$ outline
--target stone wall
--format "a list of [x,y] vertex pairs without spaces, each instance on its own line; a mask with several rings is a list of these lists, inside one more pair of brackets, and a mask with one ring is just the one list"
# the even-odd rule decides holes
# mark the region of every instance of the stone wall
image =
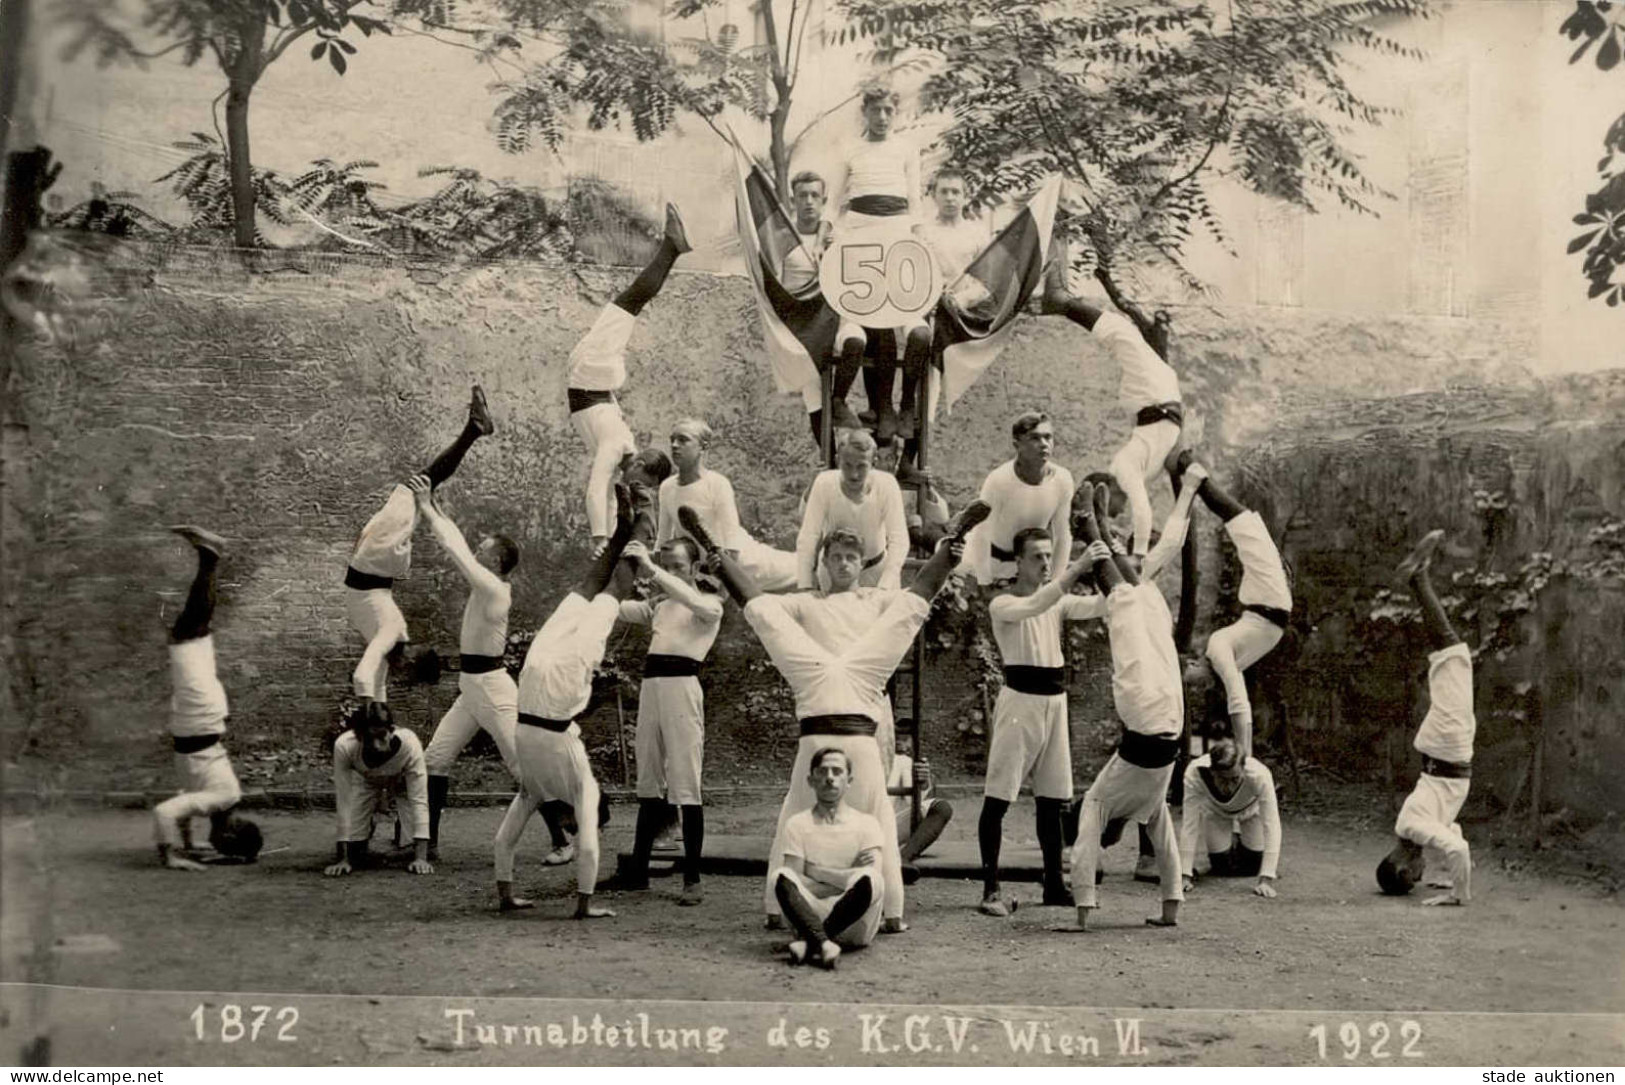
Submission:
[[[585,553],[582,447],[568,424],[561,388],[568,349],[631,272],[510,266],[403,267],[281,256],[278,270],[251,275],[216,253],[121,251],[94,335],[72,350],[24,345],[8,400],[6,573],[11,579],[8,750],[65,768],[83,756],[161,766],[167,675],[160,650],[191,573],[191,554],[164,527],[184,519],[211,525],[235,541],[222,578],[217,636],[237,747],[320,749],[361,646],[344,624],[340,580],[354,534],[394,482],[423,465],[459,428],[470,382],[485,385],[500,432],[475,446],[442,500],[468,534],[503,529],[522,544],[512,628],[533,629],[577,575]],[[1381,531],[1380,563],[1391,563],[1419,520],[1393,521],[1385,502],[1413,500],[1419,464],[1432,464],[1427,500],[1458,501],[1476,446],[1428,429],[1443,388],[1497,381],[1509,391],[1508,448],[1561,435],[1561,412],[1528,418],[1521,397],[1541,397],[1502,330],[1478,321],[1387,317],[1360,322],[1297,310],[1178,308],[1176,359],[1193,411],[1191,429],[1224,472],[1242,449],[1273,460],[1251,473],[1280,482],[1284,495],[1264,510],[1296,564],[1313,610],[1379,563],[1364,541]],[[637,324],[623,404],[641,442],[660,440],[678,417],[703,414],[720,434],[710,462],[733,479],[745,525],[765,541],[792,545],[797,498],[815,464],[799,399],[773,393],[745,280],[676,273]],[[940,427],[931,467],[957,507],[1009,451],[1008,419],[1028,406],[1049,409],[1061,435],[1057,457],[1078,475],[1102,467],[1126,433],[1113,366],[1079,328],[1059,319],[1025,319],[1002,358]],[[781,780],[795,746],[785,690],[732,610],[706,679],[711,692],[707,770],[719,784]],[[426,534],[397,593],[415,639],[453,652],[464,588]],[[928,695],[929,745],[950,770],[976,762],[952,723],[979,704],[957,650],[948,652]],[[1338,724],[1350,707],[1313,683],[1283,686],[1307,753],[1343,760],[1339,743],[1368,737]],[[1111,742],[1109,686],[1101,673],[1074,691],[1080,779],[1103,757]],[[1350,429],[1341,404],[1397,396],[1410,405],[1392,420],[1398,454]],[[425,735],[454,692],[450,685],[394,695],[410,724]],[[1618,462],[1592,458],[1603,501],[1617,509]],[[589,745],[614,749],[613,711],[589,724]],[[1208,570],[1221,568],[1211,520],[1200,528]],[[1289,452],[1300,438],[1337,471]],[[635,661],[636,633],[615,651]]]

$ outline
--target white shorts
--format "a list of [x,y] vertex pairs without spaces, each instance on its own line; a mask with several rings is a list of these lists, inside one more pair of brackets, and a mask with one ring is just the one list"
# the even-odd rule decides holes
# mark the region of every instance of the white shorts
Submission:
[[607,640],[619,615],[619,600],[605,592],[590,601],[573,591],[562,600],[534,638],[526,656],[518,684],[520,710],[552,719],[572,719],[587,707],[591,697],[593,671],[604,656]]
[[1419,776],[1416,784],[1404,803],[1395,824],[1395,835],[1424,846],[1433,846],[1437,836],[1459,835],[1451,832],[1470,790],[1470,779],[1437,777],[1424,773]]
[[999,692],[995,706],[992,735],[988,754],[984,795],[1013,804],[1017,799],[1022,781],[1031,775],[1035,797],[1068,800],[1072,799],[1072,774],[1068,728],[1068,709],[1065,695],[1033,695],[1005,687]]
[[1130,729],[1144,734],[1177,736],[1183,730],[1184,712],[1182,670],[1172,634],[1172,619],[1161,591],[1154,582],[1145,582],[1137,586],[1119,585],[1108,597],[1108,622],[1113,663],[1112,683],[1114,704],[1121,721]]
[[528,725],[520,725],[515,735],[520,774],[520,784],[525,793],[542,802],[563,801],[576,808],[578,823],[587,818],[596,819],[596,798],[591,811],[581,809],[585,786],[592,777],[590,763],[577,726],[573,725],[563,733]]
[[698,678],[691,676],[644,677],[641,685],[636,735],[637,791],[640,799],[664,799],[675,805],[700,805],[704,738],[704,714],[703,695]]
[[1412,744],[1419,752],[1446,761],[1465,763],[1471,761],[1476,728],[1471,654],[1466,645],[1458,642],[1429,655],[1429,709]]
[[1144,825],[1164,805],[1175,764],[1152,769],[1132,764],[1114,753],[1092,783],[1085,795],[1085,800],[1100,803],[1105,821],[1127,820]]
[[[859,868],[848,876],[845,886],[848,890],[864,879],[871,881],[871,899],[869,907],[857,921],[836,936],[834,940],[844,948],[857,948],[869,946],[877,935],[882,922],[881,893],[875,881],[877,876],[873,868]],[[780,866],[770,873],[770,884],[776,883],[781,875],[796,884],[810,908],[822,921],[827,920],[835,905],[845,893],[824,897],[816,896],[814,884],[789,868]],[[818,882],[816,889],[827,892],[827,888]]]
[[346,616],[351,625],[368,642],[368,647],[354,673],[353,684],[355,696],[382,701],[387,700],[388,655],[397,644],[409,642],[405,619],[393,597],[392,590],[385,588],[362,590],[346,587]]
[[169,653],[171,667],[172,693],[170,708],[170,729],[172,734],[184,736],[199,735],[221,730],[229,711],[226,693],[218,678],[212,635],[170,644]]
[[1260,605],[1291,611],[1292,597],[1281,556],[1262,518],[1256,511],[1246,510],[1225,523],[1225,530],[1235,547],[1243,570],[1237,598],[1242,605]]
[[[807,782],[812,756],[824,748],[836,748],[846,753],[852,767],[851,783],[843,801],[852,808],[871,815],[884,827],[894,816],[886,786],[887,775],[882,765],[879,748],[873,737],[862,735],[812,735],[800,737],[787,795],[782,805],[768,860],[771,869],[783,861],[784,827],[792,816],[813,806],[817,799]],[[901,918],[905,909],[899,844],[895,838],[884,834],[879,873],[883,916]],[[781,910],[775,895],[773,877],[768,877],[765,888],[764,903],[768,914],[777,915]]]
[[612,302],[600,311],[589,331],[577,342],[569,357],[567,383],[569,387],[587,391],[615,391],[624,384],[626,376],[625,355],[637,318]]
[[1227,696],[1227,711],[1233,716],[1252,712],[1243,673],[1277,646],[1283,635],[1281,628],[1254,612],[1244,611],[1238,620],[1210,635],[1205,653],[1225,687]]
[[518,768],[515,747],[518,705],[517,685],[504,667],[481,674],[460,673],[459,678],[459,695],[438,724],[425,751],[426,768],[430,775],[448,775],[456,758],[481,728],[490,734],[509,773],[517,780]]
[[795,552],[775,549],[754,539],[739,548],[739,564],[755,581],[760,590],[767,592],[782,592],[795,590],[798,574],[798,562]]
[[416,499],[411,490],[403,484],[395,484],[383,506],[364,525],[348,564],[359,572],[379,577],[402,578],[409,573],[412,537],[417,523]]

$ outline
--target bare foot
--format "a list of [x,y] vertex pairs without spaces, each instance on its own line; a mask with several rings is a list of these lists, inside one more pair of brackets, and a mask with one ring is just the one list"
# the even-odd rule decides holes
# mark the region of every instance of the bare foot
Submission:
[[201,863],[176,855],[171,855],[165,859],[164,865],[169,869],[187,871],[202,871],[206,869]]
[[578,909],[573,918],[580,919],[616,917],[617,912],[606,907],[590,905]]
[[1423,906],[1463,906],[1465,902],[1456,897],[1452,894],[1442,894],[1426,899],[1422,902]]

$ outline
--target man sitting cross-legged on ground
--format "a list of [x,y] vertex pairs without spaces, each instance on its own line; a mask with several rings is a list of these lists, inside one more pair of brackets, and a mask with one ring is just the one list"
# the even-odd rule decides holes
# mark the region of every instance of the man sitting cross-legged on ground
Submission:
[[[887,793],[892,796],[904,884],[913,885],[921,873],[913,864],[941,835],[953,817],[954,811],[948,800],[934,797],[930,764],[922,757],[916,766],[911,755],[902,749],[915,724],[913,720],[903,720],[897,728],[897,749],[888,772]],[[917,782],[920,791],[919,802],[921,817],[918,825],[913,825],[913,792]]]
[[827,969],[834,969],[844,946],[857,949],[871,944],[881,924],[880,857],[886,846],[886,833],[877,819],[843,801],[852,783],[852,758],[842,749],[829,745],[812,754],[806,784],[816,799],[811,807],[798,810],[783,823],[781,848],[774,851],[769,881],[795,935],[787,948],[792,965],[811,960]]
[[1072,595],[1071,589],[1090,569],[1095,557],[1110,553],[1103,544],[1065,566],[1059,578],[1051,580],[1050,564],[1061,560],[1045,527],[1026,527],[1017,532],[1012,543],[1017,572],[1015,583],[988,602],[990,619],[1003,664],[1004,683],[995,704],[982,809],[978,829],[984,883],[981,913],[1007,918],[1017,903],[1001,899],[998,867],[1004,815],[1017,798],[1022,781],[1031,776],[1037,814],[1037,835],[1043,859],[1043,905],[1074,907],[1062,870],[1063,818],[1072,796],[1072,771],[1063,643],[1064,622],[1099,618],[1106,614],[1104,597]]
[[724,610],[720,598],[699,591],[694,575],[699,555],[698,545],[685,536],[672,539],[660,550],[658,566],[641,543],[634,541],[626,546],[625,557],[636,561],[664,596],[657,601],[626,600],[618,607],[620,620],[653,628],[640,691],[636,738],[639,808],[631,870],[605,889],[647,890],[651,852],[664,823],[669,803],[680,808],[685,856],[681,905],[701,904],[700,871],[704,833],[701,785],[704,737],[704,699],[697,674],[717,635]]
[[[393,580],[407,576],[410,565],[412,536],[417,522],[417,507],[411,490],[404,484],[395,484],[384,506],[367,522],[356,542],[345,575],[346,614],[351,625],[368,643],[353,675],[353,693],[364,701],[386,701],[390,660],[409,639],[405,620],[392,595]],[[456,441],[439,455],[422,474],[433,488],[450,478],[478,437],[492,433],[494,428],[481,387],[475,385],[472,392],[467,421]],[[420,678],[439,679],[438,657],[428,651],[412,663]]]
[[1166,799],[1183,723],[1183,693],[1179,661],[1172,637],[1173,620],[1155,583],[1141,582],[1131,562],[1107,549],[1105,557],[1099,556],[1102,534],[1091,500],[1085,502],[1078,525],[1091,546],[1097,585],[1106,598],[1113,665],[1113,703],[1125,728],[1119,747],[1085,793],[1071,864],[1072,889],[1078,905],[1076,925],[1066,930],[1085,931],[1089,912],[1098,907],[1096,878],[1101,850],[1110,843],[1106,828],[1131,821],[1146,825],[1156,849],[1163,900],[1161,916],[1147,919],[1149,926],[1176,926],[1179,902],[1183,899],[1180,858]]
[[[1195,490],[1210,510],[1223,520],[1226,533],[1235,546],[1243,571],[1236,597],[1244,611],[1238,620],[1209,635],[1204,660],[1186,673],[1187,684],[1195,688],[1211,683],[1215,675],[1223,683],[1231,730],[1244,760],[1252,755],[1253,714],[1243,673],[1279,644],[1290,619],[1292,596],[1285,564],[1260,514],[1241,505],[1210,476],[1201,478]],[[1192,463],[1192,453],[1187,448],[1171,458],[1173,471],[1191,473],[1202,466]]]
[[[888,715],[885,686],[929,614],[930,604],[963,552],[963,536],[987,516],[987,505],[975,501],[967,507],[907,591],[855,590],[863,552],[857,536],[839,529],[826,540],[824,566],[831,585],[829,593],[764,594],[736,562],[722,553],[719,562],[721,578],[792,690],[801,732],[796,763],[770,855],[782,854],[784,825],[792,814],[810,805],[812,796],[806,778],[813,754],[827,745],[841,750],[849,756],[854,782],[850,803],[881,821],[890,817],[882,755],[876,740],[877,721]],[[884,918],[887,931],[902,931],[904,896],[896,838],[888,834],[881,861]],[[678,510],[684,526],[703,548],[715,553],[717,547],[691,509]],[[780,912],[772,882],[764,888],[770,923]],[[831,627],[850,630],[844,637],[830,637]]]
[[567,805],[576,823],[577,920],[613,916],[613,910],[593,905],[600,854],[599,828],[608,814],[575,720],[591,702],[593,672],[604,656],[608,638],[620,613],[620,597],[614,573],[633,532],[632,498],[625,485],[616,486],[617,515],[614,533],[592,561],[582,581],[561,601],[533,639],[522,668],[518,686],[519,706],[516,745],[521,786],[498,829],[494,843],[496,884],[502,911],[533,907],[534,902],[513,894],[514,857],[518,842],[533,813],[543,802]]
[[[414,856],[407,869],[414,874],[434,874],[434,869],[428,858],[429,836],[427,772],[422,744],[410,729],[396,727],[388,705],[381,702],[367,702],[356,715],[353,726],[335,741],[333,753],[333,776],[337,822],[337,860],[323,870],[326,876],[343,876],[366,865],[375,814],[393,808],[401,813],[413,840]],[[407,799],[405,805],[395,802],[401,795]]]
[[1264,898],[1273,898],[1282,836],[1273,776],[1262,762],[1241,753],[1237,742],[1227,735],[1212,742],[1206,753],[1190,762],[1186,769],[1179,845],[1184,867],[1184,891],[1192,891],[1195,873],[1195,859],[1200,848],[1207,851],[1213,877],[1258,877],[1253,893]]
[[1384,894],[1405,896],[1430,868],[1442,868],[1449,873],[1439,885],[1449,891],[1423,900],[1424,905],[1466,905],[1471,898],[1471,852],[1456,820],[1469,792],[1475,725],[1472,654],[1453,629],[1432,584],[1429,569],[1444,532],[1437,530],[1428,533],[1399,567],[1399,578],[1408,582],[1417,599],[1433,650],[1429,655],[1429,708],[1412,744],[1422,756],[1422,769],[1414,788],[1403,805],[1395,824],[1396,845],[1377,867],[1377,881]]
[[224,549],[224,539],[195,526],[171,528],[195,548],[198,566],[185,604],[172,629],[169,651],[173,687],[169,725],[182,792],[156,805],[154,812],[158,854],[165,867],[196,872],[204,867],[181,853],[190,849],[190,819],[204,815],[210,819],[210,843],[223,859],[252,863],[262,847],[262,833],[255,823],[232,813],[241,798],[241,788],[221,740],[228,717],[228,700],[217,673],[210,623],[215,605],[217,566]]
[[676,207],[667,204],[664,233],[655,255],[626,288],[605,306],[586,335],[572,348],[566,381],[569,418],[588,449],[589,466],[585,497],[587,514],[595,554],[605,546],[616,516],[614,484],[626,458],[637,453],[635,438],[625,420],[615,393],[626,383],[626,350],[639,313],[661,290],[678,256],[692,250]]
[[511,597],[510,577],[519,560],[519,547],[507,536],[486,536],[473,551],[458,528],[436,505],[428,478],[416,475],[409,483],[420,513],[469,584],[470,592],[464,611],[459,644],[461,666],[458,697],[439,722],[425,752],[428,780],[430,856],[437,855],[440,823],[449,792],[451,766],[480,728],[491,736],[507,771],[517,781],[515,734],[517,715],[517,688],[504,663]]

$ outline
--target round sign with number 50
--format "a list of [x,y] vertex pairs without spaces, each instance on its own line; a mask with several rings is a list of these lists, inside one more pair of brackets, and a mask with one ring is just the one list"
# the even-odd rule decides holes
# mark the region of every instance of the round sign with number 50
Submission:
[[928,315],[938,300],[942,287],[934,260],[923,242],[911,232],[908,219],[900,219],[896,224],[884,223],[860,229],[839,229],[820,261],[820,283],[825,299],[839,315],[865,327],[885,328],[914,323]]

